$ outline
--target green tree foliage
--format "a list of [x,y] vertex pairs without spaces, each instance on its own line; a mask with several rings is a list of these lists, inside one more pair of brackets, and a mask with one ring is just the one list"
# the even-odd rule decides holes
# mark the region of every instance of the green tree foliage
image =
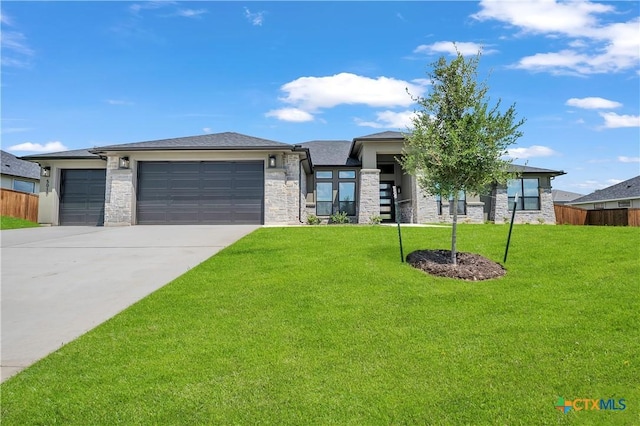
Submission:
[[502,113],[500,100],[491,108],[487,94],[489,89],[486,83],[477,81],[477,71],[481,53],[467,59],[458,51],[456,57],[449,62],[443,56],[432,64],[432,70],[428,74],[431,80],[431,90],[427,97],[412,97],[419,107],[412,121],[413,128],[406,136],[406,142],[401,161],[404,169],[418,178],[419,185],[427,193],[441,196],[443,200],[453,197],[452,263],[456,264],[457,205],[460,190],[473,195],[481,193],[494,182],[503,183],[510,177],[508,170],[511,160],[502,159],[508,149],[522,134],[518,129],[525,120],[516,121],[515,103]]

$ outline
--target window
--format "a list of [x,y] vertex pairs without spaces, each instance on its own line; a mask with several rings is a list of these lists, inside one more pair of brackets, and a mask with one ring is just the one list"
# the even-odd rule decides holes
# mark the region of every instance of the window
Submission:
[[[466,215],[466,197],[464,191],[460,191],[458,195],[458,199],[457,214],[462,215]],[[451,196],[449,202],[449,214],[452,215],[454,214],[454,201],[453,196]]]
[[510,212],[513,208],[516,194],[518,195],[517,210],[540,210],[539,181],[537,178],[523,178],[521,179],[517,179],[509,180],[507,184],[508,206]]
[[627,208],[631,206],[630,200],[625,200],[627,201],[619,201],[618,203],[618,207],[623,208]]
[[594,205],[594,209],[604,209],[604,203],[595,203]]
[[356,175],[356,172],[354,171],[339,171],[339,178],[342,179],[355,179]]
[[355,203],[355,182],[339,182],[339,189],[338,193],[339,199],[339,212],[345,212],[351,216],[355,215],[356,208]]
[[35,193],[35,183],[33,182],[14,179],[13,182],[13,190],[30,193]]
[[356,170],[320,170],[315,172],[316,182],[316,216],[328,216],[338,211],[345,212],[350,216],[356,215]]
[[332,182],[317,182],[316,187],[317,198],[316,203],[316,214],[319,216],[328,216],[332,214],[333,198],[333,186]]
[[[466,215],[466,197],[464,191],[460,191],[458,197],[458,204],[457,213],[460,215]],[[440,194],[436,195],[437,209],[437,214],[442,216],[442,202]],[[449,214],[453,216],[454,210],[454,201],[453,196],[450,196],[449,203]]]

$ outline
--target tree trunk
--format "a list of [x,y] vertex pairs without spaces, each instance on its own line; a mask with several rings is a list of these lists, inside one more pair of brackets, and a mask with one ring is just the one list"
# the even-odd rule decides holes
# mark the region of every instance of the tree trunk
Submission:
[[452,227],[451,250],[451,262],[453,265],[457,265],[457,250],[456,246],[457,230],[457,219],[458,213],[457,211],[459,194],[457,190],[454,195],[453,202],[453,214]]

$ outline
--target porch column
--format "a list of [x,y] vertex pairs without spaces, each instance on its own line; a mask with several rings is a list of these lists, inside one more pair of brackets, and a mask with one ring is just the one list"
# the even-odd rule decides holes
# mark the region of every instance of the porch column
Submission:
[[372,217],[380,217],[380,190],[379,186],[380,182],[380,169],[360,169],[359,190],[358,217],[358,223],[370,224]]
[[127,169],[119,169],[119,156],[109,156],[107,160],[104,217],[104,226],[127,226],[133,224],[132,208],[134,192],[133,187],[133,174],[132,169],[133,165]]

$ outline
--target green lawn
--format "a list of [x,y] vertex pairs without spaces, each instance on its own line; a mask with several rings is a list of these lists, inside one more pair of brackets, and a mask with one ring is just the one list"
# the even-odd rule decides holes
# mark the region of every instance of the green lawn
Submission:
[[[137,304],[1,385],[2,425],[54,424],[103,425],[122,424],[353,424],[593,424],[640,424],[639,278],[640,274],[640,228],[520,225],[514,229],[505,278],[475,283],[430,277],[399,262],[396,228],[377,226],[326,226],[299,228],[263,228],[236,243]],[[508,227],[495,225],[459,225],[459,250],[477,252],[497,261],[502,260]],[[449,228],[404,228],[405,253],[424,248],[449,248]],[[625,399],[625,411],[571,411],[565,415],[553,408],[559,397],[567,399]]]
[[39,227],[39,223],[32,222],[24,219],[7,216],[0,216],[0,230],[17,229],[24,228]]

